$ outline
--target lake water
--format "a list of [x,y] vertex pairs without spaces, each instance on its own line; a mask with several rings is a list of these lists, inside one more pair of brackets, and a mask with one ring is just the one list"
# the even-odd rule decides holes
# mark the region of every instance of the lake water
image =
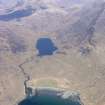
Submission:
[[29,16],[33,14],[34,11],[35,13],[35,10],[31,8],[27,8],[27,9],[18,10],[8,14],[0,15],[0,20],[3,21],[9,21],[15,19],[20,19],[20,18]]
[[78,101],[76,102],[77,101],[72,101],[69,99],[64,99],[59,96],[55,95],[48,94],[50,95],[46,94],[48,95],[42,94],[44,95],[34,96],[30,98],[27,98],[20,102],[18,105],[81,105]]
[[38,54],[39,56],[52,55],[53,55],[53,54],[58,48],[54,45],[53,41],[49,38],[40,38],[37,40],[36,47],[39,53]]

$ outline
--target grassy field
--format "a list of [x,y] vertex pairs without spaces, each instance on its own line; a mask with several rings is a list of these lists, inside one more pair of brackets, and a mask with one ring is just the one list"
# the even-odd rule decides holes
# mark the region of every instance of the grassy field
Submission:
[[48,79],[44,80],[40,80],[36,82],[36,85],[39,87],[58,87],[58,86],[57,82],[53,80],[48,80],[50,79],[46,80]]

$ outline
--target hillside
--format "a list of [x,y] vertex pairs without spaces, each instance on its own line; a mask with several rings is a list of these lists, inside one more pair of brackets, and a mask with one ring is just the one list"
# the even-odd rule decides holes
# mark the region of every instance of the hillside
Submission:
[[[90,0],[92,1],[86,0],[10,0],[9,4],[6,0],[0,0],[0,103],[3,105],[17,105],[25,96],[25,92],[24,81],[30,78],[29,82],[31,82],[36,88],[39,83],[33,82],[34,81],[46,80],[44,82],[46,85],[46,81],[58,81],[55,83],[60,88],[62,88],[79,92],[82,102],[86,105],[104,105],[105,103],[105,59],[105,35],[104,37],[105,31],[105,1],[103,0],[97,1],[99,0]],[[41,57],[39,53],[39,49],[36,47],[39,39],[41,38],[50,39],[56,49],[52,50],[50,55],[44,54]],[[47,44],[45,45],[48,49]]]

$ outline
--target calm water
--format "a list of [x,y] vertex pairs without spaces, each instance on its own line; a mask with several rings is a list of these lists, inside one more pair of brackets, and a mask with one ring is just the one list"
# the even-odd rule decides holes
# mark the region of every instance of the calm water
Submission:
[[41,95],[43,96],[39,96],[35,97],[35,96],[29,99],[25,99],[18,104],[19,105],[80,105],[80,103],[79,102],[75,102],[74,100],[74,102],[69,100],[70,99],[63,99],[59,97],[61,96],[46,95],[48,96],[45,95]]
[[30,8],[19,10],[13,12],[8,14],[2,15],[0,15],[0,20],[5,21],[10,21],[11,20],[20,18],[32,15],[33,11],[36,11],[30,7]]
[[53,41],[49,38],[41,38],[37,40],[36,47],[39,53],[38,55],[41,56],[49,55],[53,55],[53,54],[58,48],[54,45]]

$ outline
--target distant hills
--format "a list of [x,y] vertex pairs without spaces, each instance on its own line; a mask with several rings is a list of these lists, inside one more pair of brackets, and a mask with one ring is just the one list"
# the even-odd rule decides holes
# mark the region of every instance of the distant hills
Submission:
[[[30,31],[32,30],[35,32],[51,32],[55,33],[56,40],[64,47],[62,48],[70,48],[74,47],[74,46],[79,48],[79,50],[81,49],[85,49],[87,52],[87,49],[91,48],[96,46],[96,41],[95,37],[99,37],[103,39],[103,35],[97,36],[97,34],[100,34],[104,32],[104,21],[102,20],[105,10],[105,2],[102,0],[101,1],[95,0],[90,1],[84,0],[86,1],[80,0],[35,0],[29,0],[31,1],[25,0],[20,0],[14,1],[10,0],[10,2],[6,1],[8,0],[3,1],[1,0],[1,4],[6,6],[7,7],[3,9],[3,7],[1,6],[1,11],[4,10],[4,13],[0,13],[0,19],[1,23],[2,21],[6,22],[10,21],[10,23],[15,23],[15,21],[20,22],[16,24],[23,24],[23,26],[28,27]],[[12,6],[8,7],[10,3],[11,5]],[[100,27],[97,29],[95,28]],[[102,27],[101,29],[99,28]],[[103,24],[103,28],[102,26]]]

